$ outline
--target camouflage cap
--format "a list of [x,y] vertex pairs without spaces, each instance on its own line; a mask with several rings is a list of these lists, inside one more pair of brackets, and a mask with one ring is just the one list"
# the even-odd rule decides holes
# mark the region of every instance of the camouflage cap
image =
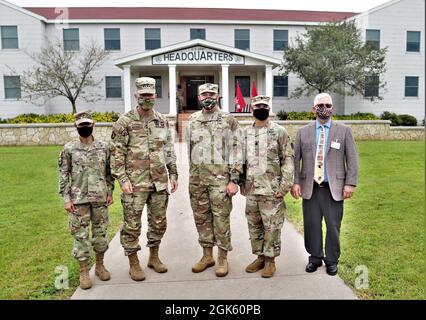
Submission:
[[218,86],[219,85],[210,83],[206,83],[204,84],[199,86],[198,89],[198,94],[200,95],[205,92],[218,93]]
[[251,102],[253,107],[254,106],[261,104],[264,104],[269,106],[270,105],[269,100],[270,102],[270,97],[265,95],[258,95],[254,97],[253,97]]
[[92,118],[92,111],[90,110],[86,110],[74,114],[75,120],[75,124],[78,125],[85,123],[94,123],[93,119]]
[[137,93],[144,94],[142,93],[154,94],[156,93],[155,88],[156,83],[155,79],[148,77],[141,77],[136,79],[135,84],[137,89]]

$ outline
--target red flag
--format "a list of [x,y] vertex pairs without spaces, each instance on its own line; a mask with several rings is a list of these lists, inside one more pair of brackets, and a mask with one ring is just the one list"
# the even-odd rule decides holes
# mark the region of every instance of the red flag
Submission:
[[258,95],[256,85],[253,79],[252,84],[252,98]]
[[243,96],[238,82],[237,81],[236,92],[236,104],[239,105],[237,112],[243,112],[241,111],[245,108],[246,104]]

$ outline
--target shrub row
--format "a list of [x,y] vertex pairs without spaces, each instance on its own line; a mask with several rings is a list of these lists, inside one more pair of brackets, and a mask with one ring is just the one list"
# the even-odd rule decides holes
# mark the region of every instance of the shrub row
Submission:
[[[414,116],[405,114],[398,115],[387,111],[382,113],[380,117],[377,116],[371,113],[362,113],[360,112],[352,114],[346,115],[332,115],[332,119],[337,120],[391,120],[391,126],[417,126],[417,120]],[[277,114],[278,119],[283,120],[313,120],[317,117],[314,113],[310,112],[296,112],[294,111],[288,112],[280,110]],[[423,124],[424,126],[424,119]]]
[[[405,114],[398,115],[387,111],[382,113],[380,118],[371,113],[357,113],[346,115],[333,115],[331,119],[340,120],[376,120],[380,119],[385,120],[390,120],[392,126],[417,126],[417,119],[411,115]],[[35,123],[70,123],[74,122],[74,118],[72,114],[63,114],[41,115],[30,113],[20,115],[14,118],[6,119],[0,119],[0,123],[18,124]],[[283,120],[314,120],[316,117],[314,113],[310,112],[296,112],[294,111],[288,112],[280,110],[277,114],[278,119]],[[119,114],[115,112],[93,112],[93,118],[95,122],[114,122],[119,118]]]
[[[413,116],[406,114],[397,115],[396,113],[392,113],[386,111],[381,114],[381,119],[385,120],[389,120],[392,122],[390,126],[417,126],[417,119]],[[423,121],[423,126],[424,124],[424,119]]]
[[[0,119],[0,123],[18,124],[35,123],[71,123],[75,120],[73,114],[63,114],[41,115],[30,113],[28,114],[23,114],[18,116],[14,118],[6,119]],[[102,113],[98,112],[93,112],[92,114],[95,122],[115,122],[119,118],[119,114],[114,112],[106,112]]]
[[[281,120],[314,120],[316,117],[315,113],[309,112],[298,112],[292,111],[290,112],[280,111],[277,113],[277,117]],[[347,115],[332,115],[332,119],[337,120],[376,120],[380,119],[380,118],[371,113],[361,113],[360,112],[356,113]]]

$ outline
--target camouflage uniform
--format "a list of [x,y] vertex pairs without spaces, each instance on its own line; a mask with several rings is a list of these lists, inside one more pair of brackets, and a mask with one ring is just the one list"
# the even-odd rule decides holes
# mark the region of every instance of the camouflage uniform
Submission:
[[147,247],[158,247],[166,230],[166,212],[168,201],[168,179],[167,168],[170,180],[177,180],[176,158],[171,134],[168,122],[163,115],[153,110],[153,115],[148,118],[141,118],[136,110],[131,110],[120,117],[113,127],[111,143],[111,168],[113,176],[122,183],[129,181],[133,187],[133,194],[122,194],[121,198],[124,215],[124,223],[122,227],[120,240],[127,256],[140,250],[139,239],[141,231],[141,216],[145,202],[148,207],[148,229],[147,236],[148,240]]
[[238,121],[231,115],[221,110],[217,108],[213,113],[206,113],[199,111],[192,114],[186,136],[189,154],[190,166],[189,191],[196,226],[199,236],[199,242],[202,247],[212,247],[216,245],[221,248],[228,251],[232,250],[231,242],[230,215],[232,208],[232,198],[228,196],[226,190],[228,183],[232,180],[238,180],[242,171],[242,162],[236,161],[239,146],[234,138],[238,138],[239,128]]
[[109,149],[107,144],[99,140],[95,140],[90,144],[84,144],[80,140],[67,143],[60,154],[58,163],[59,165],[59,192],[63,197],[65,202],[72,202],[77,210],[73,213],[69,213],[69,225],[71,233],[75,239],[72,253],[74,257],[80,261],[88,260],[90,249],[89,233],[90,223],[92,231],[92,244],[93,248],[96,253],[104,253],[108,248],[107,230],[108,222],[108,211],[106,201],[107,196],[111,196],[114,188],[114,180],[111,175],[109,161]]
[[244,142],[245,168],[246,214],[253,253],[258,256],[275,257],[280,254],[281,246],[281,231],[284,221],[285,204],[283,198],[277,198],[273,195],[279,190],[284,196],[290,189],[293,183],[294,163],[293,165],[294,151],[293,144],[286,130],[268,119],[266,127],[258,127],[250,126],[244,129],[245,143]]

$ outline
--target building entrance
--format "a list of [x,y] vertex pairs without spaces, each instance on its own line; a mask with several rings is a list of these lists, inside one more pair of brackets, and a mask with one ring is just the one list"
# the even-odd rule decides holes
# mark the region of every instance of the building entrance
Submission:
[[182,76],[180,83],[180,88],[178,88],[178,96],[179,104],[181,104],[181,108],[180,108],[182,112],[191,112],[195,111],[200,110],[198,103],[198,87],[205,83],[213,83],[215,78],[211,75],[202,76]]

